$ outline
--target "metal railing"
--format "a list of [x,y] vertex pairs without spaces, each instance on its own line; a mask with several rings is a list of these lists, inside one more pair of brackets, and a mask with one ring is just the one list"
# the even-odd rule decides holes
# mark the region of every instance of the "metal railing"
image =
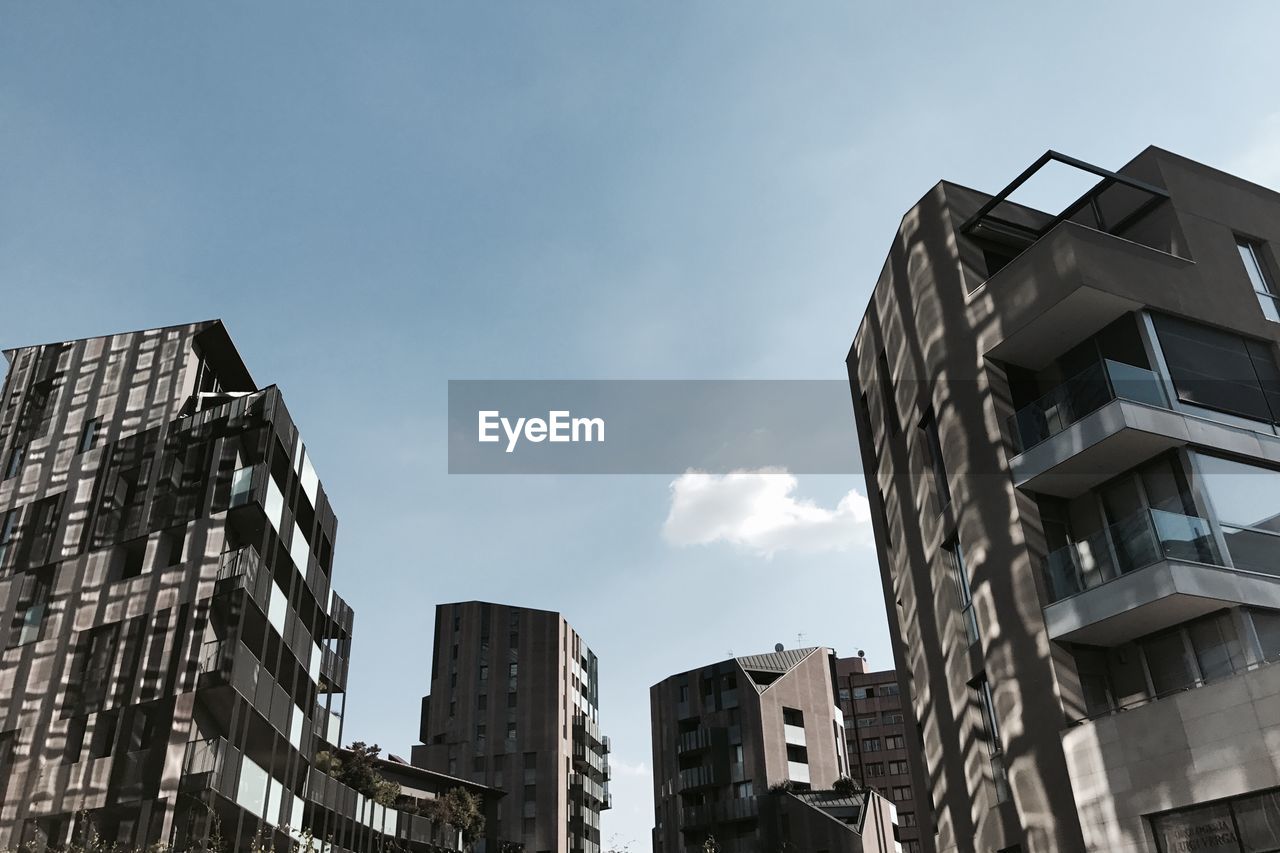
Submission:
[[1223,565],[1208,519],[1153,509],[1145,509],[1089,536],[1054,551],[1047,556],[1044,567],[1045,580],[1050,602],[1055,602],[1115,579],[1125,574],[1165,559]]
[[1162,408],[1169,406],[1160,377],[1152,370],[1105,359],[1070,378],[1037,400],[1021,408],[1009,418],[1009,429],[1016,451],[1020,453],[1050,438],[1115,399],[1124,399]]
[[1212,684],[1219,683],[1233,677],[1280,664],[1280,657],[1255,661],[1247,664],[1238,664],[1228,661],[1229,671],[1209,677],[1198,677],[1183,685],[1121,703],[1109,702],[1109,707],[1068,721],[1068,725],[1075,726],[1082,725],[1100,719],[1139,708]]

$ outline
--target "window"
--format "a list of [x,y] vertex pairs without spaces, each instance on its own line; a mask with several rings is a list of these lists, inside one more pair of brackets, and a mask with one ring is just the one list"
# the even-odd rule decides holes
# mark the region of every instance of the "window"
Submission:
[[862,741],[862,752],[866,753],[879,751],[881,748],[881,742],[880,738],[864,738]]
[[992,776],[997,802],[1007,802],[1011,796],[1009,788],[998,720],[994,710],[994,703],[990,685],[985,676],[981,676],[974,689],[977,694],[984,728],[986,733],[991,765]]
[[932,470],[934,482],[940,508],[949,505],[951,498],[942,452],[939,433],[934,414],[933,409],[929,408],[925,413],[920,423],[920,428],[924,434],[926,442],[925,447],[928,457],[928,462]]
[[858,717],[855,725],[860,728],[874,726],[878,723],[875,717]]
[[679,687],[679,696],[678,701],[683,703],[688,701],[689,688],[687,684],[681,684]]
[[985,676],[980,678],[975,688],[978,695],[982,715],[982,719],[988,739],[989,750],[993,753],[1001,751],[1001,741],[998,723],[994,710],[994,703],[990,685]]
[[874,687],[858,687],[853,690],[854,699],[860,700],[875,697],[875,691]]
[[513,708],[517,707],[517,692],[507,692],[507,708]]
[[21,600],[26,602],[25,607],[16,624],[16,636],[13,644],[21,645],[38,640],[48,602],[50,597],[52,576],[50,572],[37,572],[23,577]]
[[473,756],[473,772],[483,772],[485,769],[485,756],[481,755]]
[[87,420],[83,427],[77,452],[82,453],[92,449],[96,445],[101,419],[96,417]]
[[486,724],[477,724],[475,728],[475,740],[480,741],[485,740],[487,736],[487,728]]
[[482,711],[487,710],[487,694],[479,694],[477,698],[477,710]]
[[887,429],[890,435],[896,435],[901,432],[901,426],[893,393],[892,384],[886,353],[881,351],[877,360],[877,378],[880,389],[880,398]]
[[488,678],[488,665],[482,664],[479,669],[479,680],[482,682],[486,682]]
[[904,743],[904,737],[901,735],[890,735],[885,738],[885,748],[890,750],[895,749],[901,749],[905,748]]
[[734,783],[733,792],[735,799],[750,799],[753,795],[753,785],[751,781]]
[[1146,637],[1140,643],[1150,676],[1152,689],[1156,697],[1163,696],[1195,685],[1196,678],[1188,648],[1180,629],[1175,629]]
[[1249,612],[1256,633],[1259,639],[1264,659],[1270,661],[1280,659],[1280,612],[1254,609]]
[[842,701],[849,701],[851,698],[851,694],[849,688],[840,688],[838,692],[839,700]]
[[882,695],[887,696],[895,696],[900,695],[900,693],[898,684],[894,683],[895,684],[887,684],[882,687]]
[[807,751],[806,747],[789,744],[786,749],[788,761],[796,763],[807,763]]
[[942,548],[950,565],[954,584],[958,595],[963,620],[968,641],[970,646],[979,639],[978,627],[974,610],[969,578],[960,541],[957,536]]
[[908,773],[907,762],[903,760],[888,761],[888,771],[889,775],[904,775]]
[[16,538],[20,515],[20,511],[15,509],[0,515],[0,569],[4,566],[11,545]]
[[1275,361],[1272,344],[1171,316],[1155,314],[1153,318],[1160,346],[1179,400],[1185,403],[1265,422],[1280,422],[1280,370]]
[[1216,843],[1215,850],[1273,851],[1280,848],[1280,790],[1273,789],[1204,805],[1189,807],[1150,818],[1159,853],[1172,853],[1187,849],[1187,838],[1205,841],[1199,849],[1210,849],[1208,842]]
[[882,716],[883,723],[886,725],[902,724],[904,720],[903,715],[897,712],[891,713],[886,712]]
[[804,727],[804,721],[803,714],[800,710],[783,707],[783,720],[785,725],[800,727]]
[[518,647],[519,643],[519,636],[518,632],[511,632],[509,635],[509,647],[514,648]]
[[900,812],[898,815],[898,822],[901,827],[913,827],[917,825],[914,812]]
[[25,457],[25,445],[21,444],[16,444],[11,451],[8,462],[5,468],[4,479],[9,479],[17,475],[21,468]]
[[510,722],[507,724],[506,735],[507,740],[515,740],[517,736],[517,726],[515,722]]
[[1252,287],[1256,294],[1263,312],[1267,319],[1280,322],[1280,308],[1277,304],[1277,298],[1280,294],[1276,289],[1275,283],[1265,259],[1262,244],[1244,237],[1237,236],[1237,248]]
[[910,801],[912,798],[912,794],[910,786],[894,786],[892,789],[892,799],[896,802]]
[[885,775],[885,765],[881,762],[872,762],[866,764],[864,768],[864,775],[867,777],[881,777]]

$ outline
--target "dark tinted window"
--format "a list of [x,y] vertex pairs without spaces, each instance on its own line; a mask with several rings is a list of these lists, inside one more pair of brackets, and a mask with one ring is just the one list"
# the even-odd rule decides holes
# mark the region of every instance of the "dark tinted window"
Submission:
[[1280,410],[1280,372],[1269,344],[1177,318],[1157,315],[1155,322],[1162,350],[1179,399],[1185,402],[1257,420],[1277,421]]

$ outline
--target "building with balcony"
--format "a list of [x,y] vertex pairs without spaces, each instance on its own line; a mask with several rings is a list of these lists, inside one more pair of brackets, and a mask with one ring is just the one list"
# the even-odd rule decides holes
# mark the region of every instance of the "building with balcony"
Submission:
[[[1114,173],[1050,151],[999,193],[990,195],[943,181],[905,215],[849,354],[848,367],[898,673],[920,728],[924,777],[938,851],[1247,851],[1280,849],[1280,633],[1280,427],[1279,194],[1166,151],[1150,147]],[[1097,183],[1058,213],[1031,209],[1012,198],[1047,166],[1076,170]]]
[[839,658],[835,662],[837,678],[837,702],[843,714],[850,778],[864,787],[873,789],[896,805],[898,834],[903,853],[919,853],[932,850],[931,811],[919,805],[927,788],[923,780],[917,734],[908,703],[904,702],[896,671],[868,671],[865,658],[860,653],[857,657]]
[[394,842],[418,851],[458,849],[448,830],[406,809],[386,807],[314,769],[315,755],[341,745],[353,614],[331,585],[337,521],[313,461],[276,388],[256,386],[220,321],[6,350],[9,367],[0,404],[0,614],[7,631],[0,663],[0,847],[54,848],[93,837],[124,850],[168,843],[176,849],[283,849],[309,835],[339,852],[381,849]]
[[599,729],[599,669],[597,657],[559,613],[477,601],[437,606],[430,692],[422,701],[420,744],[413,747],[412,764],[478,782],[507,792],[494,817],[492,833],[531,853],[600,853],[600,814],[609,807],[609,740]]
[[733,658],[672,676],[651,687],[655,819],[653,853],[700,853],[711,838],[721,853],[770,853],[777,850],[894,853],[894,806],[872,790],[837,789],[837,782],[850,776],[843,715],[837,705],[836,655],[828,648],[779,649],[773,653]]

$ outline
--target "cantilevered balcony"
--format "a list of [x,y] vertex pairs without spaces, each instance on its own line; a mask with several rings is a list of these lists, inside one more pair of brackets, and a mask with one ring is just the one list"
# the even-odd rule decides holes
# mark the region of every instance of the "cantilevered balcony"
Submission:
[[[960,227],[960,233],[986,247],[1000,247],[999,254],[1014,256],[976,289],[973,298],[985,300],[991,311],[991,327],[983,334],[987,357],[1039,371],[1058,355],[1128,312],[1159,302],[1160,297],[1196,285],[1194,262],[1173,254],[1181,242],[1166,202],[1169,194],[1162,188],[1050,151],[997,193]],[[1096,177],[1098,183],[1056,215],[1021,205],[1010,197],[1050,163]]]
[[1249,541],[1229,539],[1232,555],[1249,553],[1247,565],[1224,555],[1209,520],[1175,513],[1146,509],[1105,529],[1050,554],[1046,561],[1044,582],[1050,603],[1044,610],[1046,628],[1051,639],[1110,647],[1233,604],[1280,607],[1280,537],[1249,531],[1228,532],[1228,536],[1250,533]]
[[1017,454],[1009,462],[1014,481],[1022,489],[1067,497],[1075,496],[1120,471],[1178,444],[1186,443],[1190,437],[1182,415],[1170,411],[1161,379],[1151,370],[1107,359],[1093,365],[1009,417],[1008,429]]

